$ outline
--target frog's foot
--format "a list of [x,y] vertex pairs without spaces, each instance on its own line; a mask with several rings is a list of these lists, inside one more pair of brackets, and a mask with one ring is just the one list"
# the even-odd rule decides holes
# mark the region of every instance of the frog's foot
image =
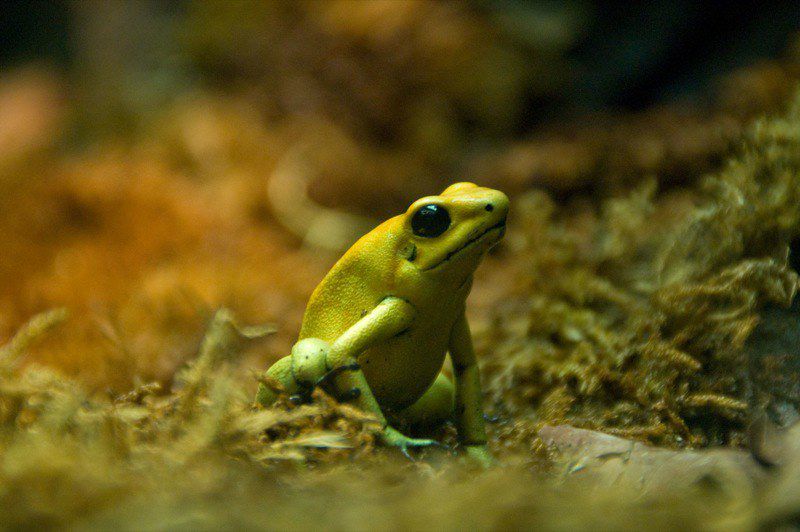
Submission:
[[410,448],[429,447],[437,447],[449,451],[453,451],[450,447],[435,440],[427,439],[420,439],[408,438],[406,441],[397,446],[404,456],[412,462],[417,460],[410,454],[409,450]]
[[413,457],[409,452],[409,448],[427,447],[434,446],[450,450],[449,447],[435,440],[429,439],[419,439],[407,437],[392,427],[386,427],[383,432],[382,438],[385,445],[398,448],[408,460],[415,461]]

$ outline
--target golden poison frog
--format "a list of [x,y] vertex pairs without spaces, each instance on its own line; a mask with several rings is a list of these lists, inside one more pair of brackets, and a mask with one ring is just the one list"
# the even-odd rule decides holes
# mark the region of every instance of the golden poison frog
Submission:
[[[467,455],[485,466],[493,461],[487,449],[479,373],[469,328],[465,315],[465,301],[472,285],[473,274],[486,252],[504,236],[509,200],[502,192],[468,183],[456,183],[437,196],[424,197],[414,202],[404,214],[391,218],[358,240],[339,260],[313,292],[305,312],[298,341],[290,355],[276,362],[266,373],[298,401],[318,385],[374,414],[385,425],[381,436],[386,445],[399,447],[406,455],[409,447],[437,445],[435,440],[408,437],[394,427],[426,428],[450,419],[455,423],[460,441]],[[255,400],[268,407],[277,397],[276,391],[262,383]],[[454,383],[441,371],[447,352],[452,360]]]

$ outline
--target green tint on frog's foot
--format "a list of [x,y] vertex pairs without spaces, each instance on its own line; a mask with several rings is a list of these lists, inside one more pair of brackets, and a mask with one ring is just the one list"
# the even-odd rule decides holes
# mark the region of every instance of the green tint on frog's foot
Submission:
[[450,448],[435,440],[429,439],[418,439],[407,437],[397,430],[387,426],[383,431],[382,436],[382,440],[385,445],[398,448],[410,461],[415,461],[409,452],[408,448],[419,447],[428,447],[433,446],[448,449]]

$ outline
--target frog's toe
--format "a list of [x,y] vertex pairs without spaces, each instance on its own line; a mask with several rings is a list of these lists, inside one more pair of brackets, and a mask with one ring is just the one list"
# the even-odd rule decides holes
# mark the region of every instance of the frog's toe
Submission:
[[402,453],[409,461],[414,462],[417,460],[410,454],[407,446],[400,446],[400,450]]
[[435,440],[429,439],[410,439],[406,443],[407,446],[412,447],[422,447],[433,446],[444,447],[444,445],[439,442]]
[[447,450],[451,450],[451,448],[435,440],[429,439],[418,439],[408,438],[407,440],[396,445],[405,457],[412,461],[416,461],[409,451],[411,448],[434,447],[442,448]]

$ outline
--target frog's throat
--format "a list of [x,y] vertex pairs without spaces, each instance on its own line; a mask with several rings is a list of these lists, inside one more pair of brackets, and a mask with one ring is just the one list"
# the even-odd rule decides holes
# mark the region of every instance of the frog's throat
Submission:
[[480,240],[492,231],[499,229],[501,236],[505,227],[506,221],[505,219],[490,227],[475,237],[469,240],[461,246],[450,252],[439,262],[422,270],[423,271],[429,271],[434,269],[449,261],[454,256]]

